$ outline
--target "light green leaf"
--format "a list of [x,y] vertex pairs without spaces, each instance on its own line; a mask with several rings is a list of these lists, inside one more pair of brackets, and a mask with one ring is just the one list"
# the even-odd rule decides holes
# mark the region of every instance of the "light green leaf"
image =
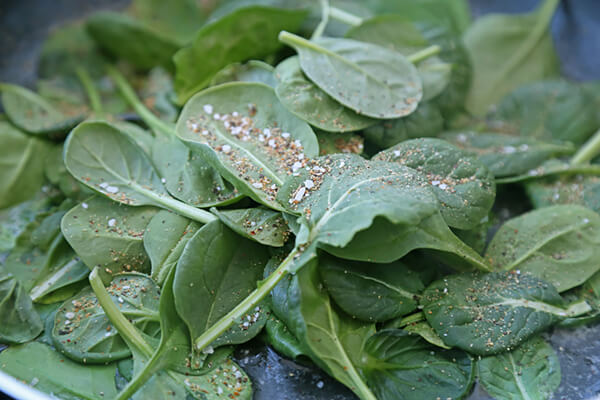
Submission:
[[254,82],[263,83],[274,88],[276,87],[277,83],[275,76],[275,69],[270,65],[264,62],[256,60],[251,60],[243,64],[241,63],[233,63],[225,67],[216,73],[211,81],[210,86],[218,85],[223,83],[239,81],[244,82]]

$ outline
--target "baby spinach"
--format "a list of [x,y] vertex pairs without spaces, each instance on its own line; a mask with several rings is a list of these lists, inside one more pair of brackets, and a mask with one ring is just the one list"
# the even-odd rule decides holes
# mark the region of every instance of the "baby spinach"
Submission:
[[599,123],[596,118],[596,108],[590,96],[579,85],[559,80],[537,82],[519,87],[502,99],[492,114],[488,116],[492,121],[492,126],[506,132],[514,132],[518,135],[546,141],[565,141],[580,145],[599,128]]
[[498,400],[544,399],[549,398],[558,387],[561,380],[561,371],[558,357],[550,345],[540,338],[535,338],[526,342],[516,349],[510,352],[493,356],[483,357],[477,363],[478,376],[481,383],[488,393]]
[[596,212],[600,212],[600,177],[593,175],[559,175],[538,179],[531,179],[523,183],[528,196],[531,201],[534,208],[541,208],[561,204],[575,204],[584,206]]
[[325,155],[339,153],[346,153],[363,154],[364,148],[364,140],[362,136],[358,134],[348,133],[320,132],[316,132],[319,144],[319,155]]
[[[265,248],[252,241],[236,237],[235,233],[220,222],[216,221],[204,226],[188,241],[178,262],[173,285],[175,305],[178,313],[188,326],[193,344],[200,335],[234,307],[256,287],[257,281],[261,279],[268,256]],[[249,311],[225,334],[226,338],[219,338],[212,346],[241,343],[247,341],[260,332],[266,321],[265,311],[258,305],[255,309]]]
[[143,239],[145,230],[151,220],[157,213],[158,209],[146,206],[132,209],[125,207],[100,196],[95,196],[84,201],[66,213],[61,222],[61,229],[66,239],[74,250],[80,255],[83,262],[91,269],[99,265],[105,273],[111,274],[134,271],[143,272],[150,271],[148,257],[144,250]]
[[445,350],[433,347],[417,336],[412,336],[401,330],[388,329],[379,331],[367,340],[364,348],[365,356],[361,369],[377,398],[382,400],[401,399],[415,400],[427,398],[432,399],[445,397],[452,398],[462,398],[470,389],[474,380],[474,370],[475,364],[467,354],[459,350]]
[[26,200],[41,188],[44,181],[44,157],[51,152],[52,146],[43,140],[26,134],[5,121],[0,120],[0,144],[3,150],[3,155],[0,161],[0,209],[17,204]]
[[249,209],[225,210],[220,211],[216,209],[211,210],[222,222],[232,230],[242,236],[262,244],[275,247],[283,247],[288,238],[290,233],[287,223],[280,212],[278,212],[264,208],[251,208]]
[[151,262],[151,278],[161,287],[171,270],[175,267],[188,242],[200,228],[200,224],[165,210],[161,210],[152,217],[145,229],[143,237],[143,242],[144,248]]
[[416,309],[418,296],[424,287],[418,276],[412,271],[400,262],[389,264],[372,264],[355,262],[322,256],[319,262],[319,269],[324,283],[330,296],[343,311],[355,318],[370,322],[383,322],[393,318],[405,315]]
[[0,325],[0,343],[25,343],[37,337],[43,331],[43,325],[39,315],[34,308],[31,300],[28,294],[19,281],[12,276],[1,264],[0,266],[0,318],[3,322]]
[[488,246],[485,256],[495,269],[512,270],[522,274],[531,274],[554,285],[558,291],[562,292],[582,284],[600,269],[600,255],[599,251],[600,237],[600,215],[593,211],[579,205],[557,205],[532,211],[507,221],[497,232]]
[[0,353],[0,362],[1,370],[12,375],[35,388],[61,398],[69,400],[83,399],[90,400],[100,400],[108,398],[114,398],[117,394],[114,380],[116,368],[116,364],[85,366],[67,359],[47,345],[35,341],[18,346],[11,347]]
[[277,80],[275,77],[275,69],[270,65],[264,62],[256,60],[250,60],[245,63],[232,63],[217,72],[211,81],[210,86],[218,85],[223,83],[239,81],[246,82],[254,82],[263,83],[274,88],[277,86]]
[[[87,287],[77,295],[65,301],[55,314],[52,332],[52,341],[57,350],[71,359],[86,364],[101,364],[126,358],[131,354],[127,346],[109,320],[91,288]],[[155,283],[148,277],[141,274],[128,273],[115,275],[107,290],[112,300],[122,313],[151,340],[160,333],[158,309],[159,290]]]
[[179,50],[174,57],[174,62],[176,67],[175,86],[178,101],[183,104],[194,94],[208,85],[213,77],[220,69],[233,62],[237,62],[252,58],[258,58],[272,53],[279,48],[280,44],[277,40],[277,34],[282,30],[296,31],[302,23],[306,16],[306,12],[302,10],[287,10],[273,7],[259,6],[247,6],[239,9],[221,18],[206,25],[197,32],[196,36],[190,45]]
[[296,359],[305,354],[306,350],[302,346],[286,325],[280,320],[272,316],[267,319],[264,330],[265,334],[266,342],[275,349],[275,350],[283,355],[292,359]]
[[425,321],[420,322],[412,323],[407,325],[402,329],[410,334],[417,335],[429,343],[441,348],[446,349],[451,349],[451,347],[445,345],[441,338],[437,334],[433,328]]
[[277,79],[276,92],[278,98],[285,107],[295,115],[304,120],[313,126],[328,132],[341,132],[361,130],[378,122],[371,118],[361,115],[339,103],[315,84],[306,78],[300,66],[300,59],[296,56],[287,58],[276,67],[275,74]]
[[432,137],[436,136],[442,132],[444,124],[444,120],[438,106],[430,102],[421,102],[418,108],[411,114],[405,117],[382,121],[375,125],[366,128],[363,132],[366,140],[383,149],[393,146],[403,141],[420,137]]
[[558,76],[559,72],[558,58],[555,51],[549,29],[550,22],[558,4],[559,0],[544,0],[538,9],[528,14],[516,15],[494,14],[485,16],[474,22],[464,33],[464,41],[473,63],[473,80],[466,104],[468,110],[477,115],[484,115],[490,105],[495,103],[516,87],[537,80]]
[[29,133],[37,135],[44,135],[64,132],[75,126],[84,118],[85,110],[78,108],[65,108],[61,109],[58,104],[54,104],[35,93],[23,87],[4,83],[0,83],[0,88],[2,105],[10,121],[19,128]]
[[508,273],[495,272],[486,274],[468,273],[448,276],[431,284],[424,292],[420,302],[427,320],[446,345],[459,348],[470,353],[481,355],[490,355],[512,350],[525,341],[563,318],[585,314],[590,308],[586,303],[577,303],[567,306],[553,286],[528,274]]
[[[360,114],[375,118],[396,118],[408,115],[415,110],[422,96],[422,82],[413,63],[400,54],[376,45],[349,39],[322,38],[312,42],[284,31],[278,36],[282,42],[293,47],[298,53],[302,70],[311,81],[335,100]],[[376,64],[372,63],[373,58],[379,60]]]
[[352,390],[363,400],[375,400],[375,396],[361,375],[356,365],[360,359],[365,340],[375,331],[374,325],[357,322],[348,317],[336,312],[326,292],[320,289],[321,285],[316,263],[311,263],[292,278],[287,295],[289,299],[289,309],[291,328],[314,362]]
[[117,202],[132,206],[151,205],[173,210],[192,219],[202,222],[207,222],[216,218],[209,213],[178,201],[169,196],[162,182],[147,156],[126,134],[106,122],[84,122],[72,131],[65,144],[64,158],[67,169],[74,177],[87,186]]
[[207,89],[197,94],[187,102],[178,120],[176,129],[179,136],[191,149],[209,163],[241,192],[261,203],[275,209],[284,210],[275,200],[276,195],[289,176],[296,173],[306,165],[308,159],[318,154],[318,144],[314,134],[308,125],[285,109],[278,100],[273,89],[263,84],[234,82]]
[[528,173],[552,157],[570,154],[574,152],[574,147],[568,143],[560,143],[544,140],[544,141],[526,137],[518,137],[500,133],[464,131],[466,132],[449,132],[442,134],[440,138],[448,141],[460,148],[474,155],[498,178]]
[[438,139],[423,138],[406,141],[377,154],[373,159],[398,163],[417,170],[422,173],[430,184],[440,204],[441,213],[448,225],[460,229],[469,229],[474,227],[488,214],[495,199],[495,190],[494,177],[484,165],[474,156],[457,148],[449,143]]

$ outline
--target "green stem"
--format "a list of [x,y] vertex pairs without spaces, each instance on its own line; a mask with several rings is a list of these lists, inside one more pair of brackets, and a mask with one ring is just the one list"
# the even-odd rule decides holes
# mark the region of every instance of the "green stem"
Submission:
[[194,340],[195,350],[199,352],[203,350],[224,333],[233,325],[235,321],[247,313],[259,304],[283,278],[289,274],[294,263],[293,262],[296,256],[300,254],[299,250],[296,247],[267,278],[261,282],[259,287],[256,289],[232,310],[209,328],[199,337]]
[[570,162],[571,165],[580,165],[584,164],[588,162],[596,156],[600,151],[600,130],[598,130],[577,152],[572,158]]
[[86,93],[88,97],[92,111],[97,114],[101,114],[103,112],[103,108],[100,95],[89,74],[86,70],[80,67],[76,67],[75,73],[83,86]]
[[89,279],[90,284],[97,298],[107,317],[117,330],[120,336],[130,345],[147,358],[151,358],[154,352],[152,348],[144,339],[139,332],[127,319],[120,311],[105,288],[98,272],[99,268],[95,267],[90,274]]
[[118,394],[115,400],[129,400],[140,388],[143,385],[147,382],[156,371],[161,361],[160,357],[155,354],[148,362],[139,373],[134,376],[131,380]]
[[600,165],[591,164],[585,164],[581,165],[567,165],[563,168],[558,168],[546,171],[538,175],[520,175],[512,177],[495,179],[496,184],[507,184],[521,182],[529,180],[538,179],[547,177],[558,174],[563,175],[572,175],[576,174],[591,175],[600,175]]
[[321,37],[328,23],[329,19],[329,0],[320,0],[322,15],[320,22],[311,36],[311,40],[317,39]]
[[401,318],[397,318],[391,321],[384,326],[385,329],[395,329],[402,328],[411,324],[423,321],[425,320],[425,316],[422,311],[417,313],[409,315],[405,317]]
[[415,64],[428,58],[435,55],[439,54],[441,50],[441,47],[437,45],[433,45],[428,47],[410,55],[406,58],[410,61],[414,64]]
[[329,7],[329,16],[334,19],[352,26],[357,26],[361,24],[363,20],[359,17],[340,9],[336,7]]
[[148,126],[156,130],[171,136],[177,136],[173,125],[163,121],[150,111],[140,100],[134,90],[129,84],[121,73],[114,67],[108,64],[106,67],[108,75],[111,77],[119,90],[128,103],[133,107],[136,112]]
[[566,316],[569,317],[577,317],[585,314],[591,311],[593,309],[592,308],[586,301],[582,300],[581,301],[575,302],[570,304],[565,311]]

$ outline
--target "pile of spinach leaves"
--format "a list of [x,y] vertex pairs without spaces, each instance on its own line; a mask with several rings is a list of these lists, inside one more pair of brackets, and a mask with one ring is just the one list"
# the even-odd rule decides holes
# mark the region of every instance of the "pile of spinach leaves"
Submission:
[[[541,399],[550,397],[561,381],[557,355],[539,334],[555,326],[575,326],[600,320],[600,119],[597,86],[563,80],[548,28],[559,0],[544,0],[538,10],[526,15],[489,15],[472,23],[465,0],[340,1],[223,1],[214,9],[201,8],[193,1],[135,0],[125,13],[103,12],[56,30],[42,48],[36,89],[0,83],[0,316],[0,370],[58,398],[111,399],[251,399],[255,384],[230,357],[235,346],[259,337],[285,356],[314,363],[365,400],[459,398],[468,395],[476,379],[497,399]],[[523,189],[531,204],[515,204],[513,215],[499,227],[495,195]]]

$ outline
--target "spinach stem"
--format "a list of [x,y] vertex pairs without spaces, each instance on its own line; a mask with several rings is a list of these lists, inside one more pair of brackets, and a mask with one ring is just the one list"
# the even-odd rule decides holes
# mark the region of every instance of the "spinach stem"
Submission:
[[329,19],[329,0],[320,0],[322,15],[321,20],[312,35],[311,40],[317,39],[321,37],[328,23]]
[[80,67],[76,67],[75,72],[85,91],[89,100],[92,111],[97,114],[101,114],[103,112],[103,108],[100,95],[89,74],[86,70]]
[[441,50],[441,47],[437,45],[433,45],[412,54],[406,58],[414,64],[415,64],[428,58],[435,55],[439,54]]
[[425,320],[425,315],[421,311],[416,313],[412,314],[402,318],[397,318],[393,320],[389,323],[384,325],[384,329],[395,329],[402,328],[411,324],[423,321]]
[[347,12],[336,7],[331,6],[329,9],[329,16],[334,19],[352,26],[356,26],[360,25],[363,21],[363,19],[353,14]]
[[260,284],[257,288],[232,310],[214,324],[201,335],[194,340],[195,351],[201,351],[211,344],[215,340],[229,329],[234,323],[238,319],[258,305],[284,277],[290,273],[296,257],[300,255],[298,248],[294,248],[275,270],[265,279]]
[[513,177],[501,178],[495,180],[496,184],[508,184],[546,177],[559,174],[564,176],[576,174],[591,175],[600,175],[600,165],[590,164],[578,164],[572,165],[565,165],[564,167],[552,169],[536,175],[518,175]]
[[126,80],[124,76],[113,66],[108,65],[106,67],[108,75],[111,77],[119,90],[128,103],[133,107],[136,112],[149,127],[171,136],[176,136],[176,134],[174,126],[162,120],[155,115],[142,103],[133,89]]
[[120,311],[109,295],[101,279],[98,271],[100,267],[95,267],[90,274],[89,279],[90,284],[97,298],[100,305],[103,309],[107,317],[117,330],[124,340],[147,358],[151,358],[154,352],[152,348],[144,339],[139,332],[127,319]]
[[571,159],[570,164],[575,166],[584,164],[588,162],[597,155],[600,151],[600,130],[598,130],[576,153]]

